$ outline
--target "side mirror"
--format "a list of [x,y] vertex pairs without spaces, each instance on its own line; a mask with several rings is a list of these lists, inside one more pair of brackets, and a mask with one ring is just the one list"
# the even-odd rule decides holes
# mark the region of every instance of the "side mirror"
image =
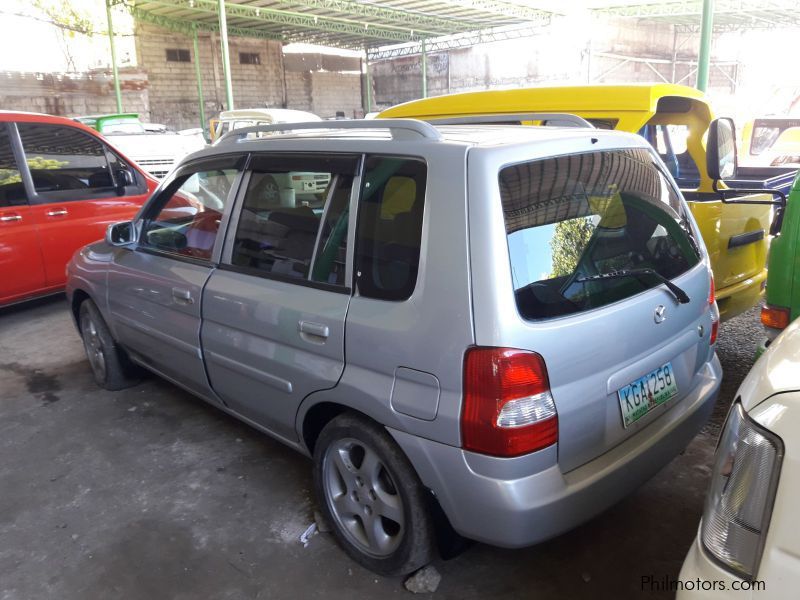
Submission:
[[716,181],[734,178],[737,171],[737,158],[735,128],[732,118],[718,118],[711,122],[709,129],[707,145],[707,170],[710,178]]
[[112,224],[108,226],[105,237],[105,242],[112,246],[124,246],[135,242],[137,237],[137,230],[134,222],[130,221],[125,221]]

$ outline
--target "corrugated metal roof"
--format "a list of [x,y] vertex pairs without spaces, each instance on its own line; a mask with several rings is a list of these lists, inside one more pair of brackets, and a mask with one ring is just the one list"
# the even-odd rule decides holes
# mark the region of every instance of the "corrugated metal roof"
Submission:
[[[500,0],[388,0],[371,2],[363,0],[226,0],[226,13],[229,32],[234,35],[243,35],[292,42],[303,42],[335,47],[359,49],[412,42],[475,31],[546,23],[551,13],[523,3]],[[218,30],[218,0],[125,0],[136,18],[187,33],[195,26],[202,30]]]

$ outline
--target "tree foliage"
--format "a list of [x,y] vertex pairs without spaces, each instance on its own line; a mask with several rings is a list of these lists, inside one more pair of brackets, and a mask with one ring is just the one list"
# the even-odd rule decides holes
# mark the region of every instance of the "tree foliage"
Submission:
[[552,267],[551,278],[572,274],[578,264],[587,244],[591,237],[594,227],[590,218],[585,217],[563,221],[556,223],[553,237],[550,240],[552,255]]

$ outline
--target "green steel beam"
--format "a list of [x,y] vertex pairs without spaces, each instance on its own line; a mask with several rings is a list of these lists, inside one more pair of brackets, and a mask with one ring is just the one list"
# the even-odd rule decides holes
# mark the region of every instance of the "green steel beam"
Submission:
[[[135,19],[140,21],[149,23],[175,32],[182,33],[188,36],[192,36],[192,25],[185,20],[181,21],[162,16],[139,8],[128,5],[129,10]],[[247,37],[277,41],[284,41],[285,39],[283,35],[256,29],[235,27],[229,25],[228,30],[229,34],[241,37]],[[195,21],[194,23],[199,30],[218,33],[219,31],[219,26],[217,22],[213,22]]]
[[[703,0],[679,0],[648,4],[615,6],[593,9],[593,13],[624,17],[653,18],[687,16],[694,16],[699,17],[702,13]],[[728,14],[745,16],[749,13],[762,11],[774,14],[777,11],[786,11],[797,15],[798,9],[797,0],[752,0],[748,1],[738,0],[718,0],[715,9],[715,15]]]
[[[524,38],[541,33],[541,29],[549,23],[548,20],[538,25],[529,24],[524,26],[504,27],[481,31],[475,31],[443,37],[426,39],[426,53],[466,48],[484,43]],[[421,42],[414,42],[399,45],[385,46],[367,49],[368,59],[372,61],[383,60],[406,56],[422,54]]]
[[225,0],[217,0],[221,48],[226,94],[227,110],[233,110],[234,108],[230,59],[228,42],[227,13],[225,4]]
[[499,0],[447,0],[447,3],[459,7],[493,14],[513,20],[538,21],[544,18],[549,18],[553,13],[550,11],[539,9],[524,5],[522,2],[511,2]]
[[206,123],[204,103],[204,94],[203,92],[199,49],[197,25],[192,25],[193,37],[193,50],[198,97],[199,107],[199,116],[201,128],[204,132],[206,128]]
[[700,47],[698,59],[698,65],[697,88],[701,91],[706,92],[708,84],[709,68],[713,28],[714,0],[703,0],[703,6]]
[[372,85],[370,69],[369,64],[368,54],[365,58],[365,74],[366,96],[366,104],[367,112],[371,112],[373,103],[372,98]]
[[117,64],[112,15],[110,0],[106,0],[106,10],[108,33],[112,66],[112,70],[115,94],[117,112],[122,114],[122,99]]
[[453,17],[440,17],[419,11],[414,11],[384,6],[377,4],[367,4],[350,0],[275,0],[274,4],[296,7],[301,6],[341,13],[350,17],[355,16],[376,19],[378,23],[399,25],[414,31],[443,34],[448,33],[455,33],[485,27],[485,23]]
[[[276,24],[319,31],[359,36],[363,38],[372,38],[384,41],[404,42],[420,39],[422,31],[382,24],[378,25],[337,17],[325,17],[304,13],[287,11],[241,4],[230,4],[227,8],[227,15],[263,23]],[[217,14],[217,0],[148,0],[144,6],[152,5],[191,11],[196,13]],[[147,10],[140,6],[139,10]]]

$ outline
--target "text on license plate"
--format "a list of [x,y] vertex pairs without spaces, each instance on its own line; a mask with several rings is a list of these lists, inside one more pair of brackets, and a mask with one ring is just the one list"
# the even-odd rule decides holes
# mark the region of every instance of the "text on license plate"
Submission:
[[658,406],[663,404],[676,395],[678,391],[671,363],[667,363],[617,391],[621,409],[623,424],[626,428]]

